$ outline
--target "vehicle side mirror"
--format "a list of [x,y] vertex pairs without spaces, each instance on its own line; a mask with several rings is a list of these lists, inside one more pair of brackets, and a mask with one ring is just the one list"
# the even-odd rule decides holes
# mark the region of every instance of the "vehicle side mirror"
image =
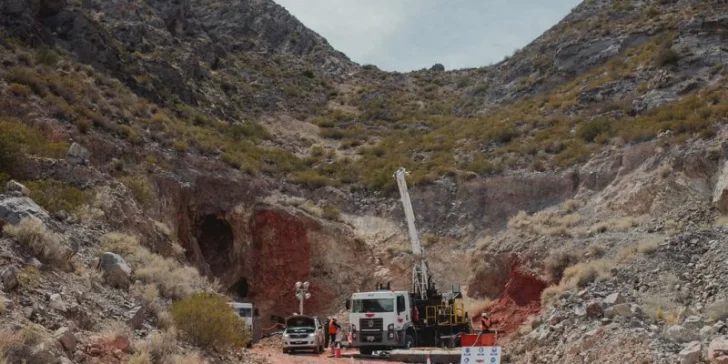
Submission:
[[345,307],[348,311],[351,307],[351,302],[348,298],[345,302]]
[[259,317],[260,315],[259,316],[259,311],[256,307],[254,310],[254,315],[255,317]]

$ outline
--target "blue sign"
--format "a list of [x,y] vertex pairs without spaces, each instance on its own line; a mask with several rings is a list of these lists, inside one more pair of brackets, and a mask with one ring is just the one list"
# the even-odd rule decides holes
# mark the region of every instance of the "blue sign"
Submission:
[[501,364],[501,347],[463,347],[461,353],[461,364],[474,364],[478,363],[489,364]]

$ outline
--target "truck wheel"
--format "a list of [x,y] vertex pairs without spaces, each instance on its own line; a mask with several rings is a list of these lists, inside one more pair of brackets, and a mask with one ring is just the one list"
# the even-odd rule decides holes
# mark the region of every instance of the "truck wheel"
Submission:
[[407,332],[406,336],[405,337],[405,348],[408,349],[409,349],[415,346],[415,341],[414,337],[411,332]]
[[363,347],[359,349],[361,355],[372,355],[373,349],[370,347]]

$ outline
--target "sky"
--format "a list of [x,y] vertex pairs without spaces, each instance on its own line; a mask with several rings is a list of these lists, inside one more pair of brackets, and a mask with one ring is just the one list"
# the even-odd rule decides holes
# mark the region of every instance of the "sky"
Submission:
[[581,0],[273,0],[284,7],[304,24],[328,40],[331,45],[359,64],[373,64],[384,70],[405,72],[430,67],[436,63],[442,63],[448,69],[454,69],[485,66],[502,61],[504,57],[525,46],[558,22],[579,4]]

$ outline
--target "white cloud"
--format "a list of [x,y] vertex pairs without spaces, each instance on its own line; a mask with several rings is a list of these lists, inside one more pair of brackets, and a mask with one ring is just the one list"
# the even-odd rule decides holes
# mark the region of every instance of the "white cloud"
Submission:
[[443,63],[448,69],[481,66],[502,60],[504,56],[512,54],[515,49],[522,48],[566,15],[580,0],[337,0],[273,0],[286,8],[307,26],[326,38],[333,47],[345,53],[353,60],[361,64],[372,63],[386,70],[408,71],[430,66],[435,63]]

